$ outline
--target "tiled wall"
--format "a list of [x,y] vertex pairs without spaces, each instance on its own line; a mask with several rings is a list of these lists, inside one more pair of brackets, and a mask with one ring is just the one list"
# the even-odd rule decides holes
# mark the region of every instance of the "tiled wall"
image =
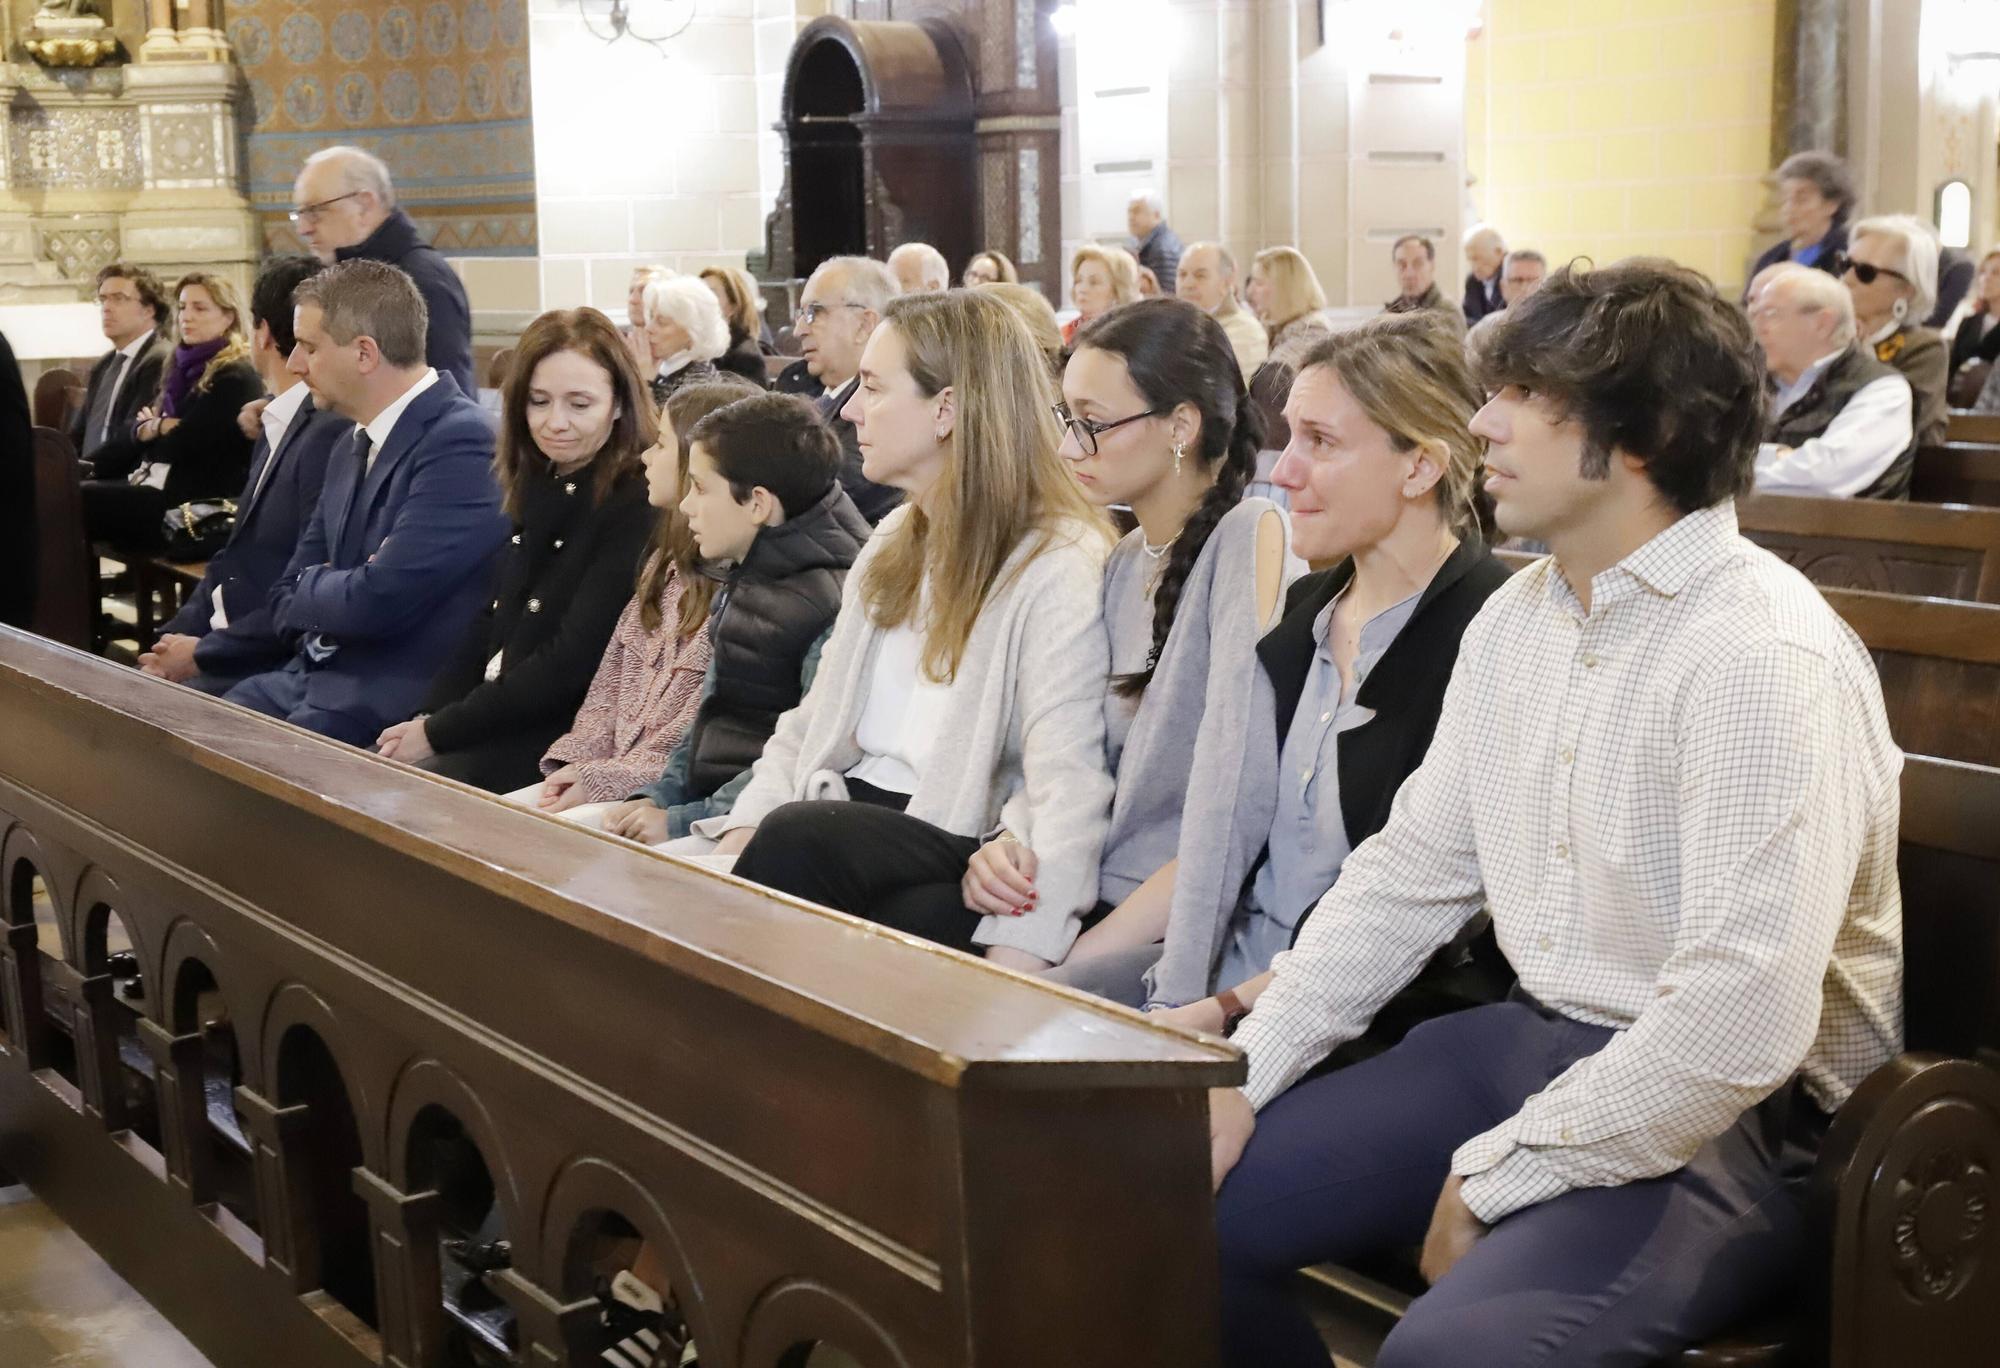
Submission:
[[481,333],[505,332],[535,312],[536,199],[534,118],[529,75],[527,0],[350,0],[342,5],[243,3],[228,5],[227,33],[248,81],[251,127],[245,140],[251,199],[270,250],[300,249],[286,216],[298,167],[315,150],[338,143],[355,143],[382,157],[395,177],[398,199],[464,277]]
[[1579,254],[1604,262],[1633,254],[1664,255],[1698,268],[1725,285],[1739,284],[1761,241],[1752,225],[1768,194],[1760,179],[1770,169],[1774,0],[1487,0],[1485,32],[1469,43],[1465,126],[1474,213],[1500,227],[1511,246],[1541,248],[1556,263]]
[[587,31],[574,0],[530,0],[542,308],[591,303],[622,319],[630,272],[638,264],[657,263],[688,272],[716,263],[742,265],[745,253],[763,247],[764,220],[782,180],[782,152],[776,132],[785,60],[802,17],[825,6],[788,0],[703,0],[692,27],[671,42],[666,56],[629,38],[608,45]]

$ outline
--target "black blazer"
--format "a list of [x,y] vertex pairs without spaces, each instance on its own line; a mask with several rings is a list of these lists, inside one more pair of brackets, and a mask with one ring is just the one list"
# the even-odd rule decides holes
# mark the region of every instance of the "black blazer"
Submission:
[[1506,306],[1500,291],[1500,282],[1498,276],[1490,283],[1483,281],[1474,273],[1469,272],[1465,281],[1462,307],[1468,326],[1491,314],[1503,311]]
[[[170,334],[156,330],[133,362],[109,414],[109,435],[96,453],[85,457],[92,462],[92,478],[117,478],[127,474],[141,462],[142,448],[133,432],[139,408],[157,403],[166,367],[175,349]],[[79,455],[85,456],[86,426],[91,407],[102,386],[114,383],[117,372],[118,352],[114,349],[100,358],[91,369],[82,406],[72,417],[66,432]]]
[[[1343,820],[1352,846],[1357,846],[1385,825],[1396,790],[1421,762],[1436,727],[1446,689],[1464,630],[1486,601],[1508,578],[1508,571],[1476,539],[1468,538],[1452,553],[1424,591],[1414,613],[1360,689],[1356,702],[1375,711],[1373,718],[1340,736],[1338,770]],[[1288,732],[1317,648],[1313,633],[1316,618],[1353,576],[1352,560],[1299,579],[1290,588],[1285,616],[1260,642],[1257,652],[1274,688],[1280,746]]]
[[[238,426],[239,411],[248,403],[264,395],[264,387],[252,364],[246,358],[226,365],[216,372],[205,389],[189,390],[176,427],[151,441],[139,444],[140,462],[171,463],[161,494],[168,508],[192,500],[231,498],[244,487],[254,443]],[[157,393],[148,402],[157,404]]]
[[[491,605],[475,617],[456,654],[435,679],[426,703],[428,740],[439,754],[503,739],[542,737],[542,750],[570,728],[634,585],[655,515],[648,504],[645,478],[637,473],[622,480],[597,504],[590,469],[565,479],[535,455],[538,470],[526,480],[519,523],[504,552]],[[494,681],[484,679],[487,661],[504,650],[504,669]]]
[[[283,667],[293,652],[279,635],[269,607],[269,594],[289,565],[307,522],[316,514],[331,454],[339,442],[352,439],[353,422],[330,412],[317,409],[309,396],[294,415],[275,454],[263,438],[256,441],[250,470],[239,498],[237,516],[226,546],[209,560],[203,579],[177,615],[161,631],[196,636],[197,686],[214,693],[249,675]],[[228,627],[212,631],[213,595],[220,591],[228,613]]]
[[445,257],[428,242],[414,221],[401,208],[395,208],[364,242],[336,249],[336,258],[342,261],[359,258],[379,261],[398,267],[411,277],[426,305],[426,362],[441,374],[451,374],[463,395],[470,397],[479,394],[473,371],[472,321],[468,297],[462,281]]
[[903,492],[893,487],[878,485],[868,480],[863,472],[863,462],[854,425],[839,414],[859,386],[858,375],[836,391],[823,394],[813,401],[838,441],[843,455],[837,473],[839,482],[856,508],[871,526],[879,523],[903,501]]
[[1955,376],[1962,367],[1972,361],[1992,362],[2000,358],[2000,323],[1987,329],[1982,334],[1980,330],[1987,317],[1985,313],[1975,312],[1965,317],[1953,339],[1949,363],[1949,373]]
[[[1340,736],[1337,766],[1343,822],[1353,848],[1385,826],[1396,792],[1421,763],[1433,737],[1464,631],[1492,594],[1507,580],[1509,573],[1476,538],[1466,538],[1431,579],[1413,615],[1361,686],[1356,702],[1375,711],[1373,718]],[[1336,1056],[1346,1063],[1393,1046],[1410,1027],[1429,1017],[1501,999],[1515,977],[1483,919],[1435,956],[1423,972],[1380,1012],[1368,1033]],[[1289,591],[1285,616],[1260,642],[1257,653],[1274,687],[1279,747],[1290,729],[1316,649],[1314,621],[1353,576],[1352,560],[1299,579]]]

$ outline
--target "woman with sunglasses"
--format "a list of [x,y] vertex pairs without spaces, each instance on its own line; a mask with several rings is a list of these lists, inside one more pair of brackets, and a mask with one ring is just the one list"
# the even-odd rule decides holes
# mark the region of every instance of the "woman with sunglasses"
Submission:
[[1907,214],[1860,219],[1851,229],[1851,243],[1843,259],[1843,277],[1853,299],[1858,334],[1881,361],[1892,366],[1907,379],[1913,392],[1916,436],[1918,447],[1942,443],[1947,421],[1948,351],[1940,333],[1922,324],[1936,302],[1938,243],[1927,223]]

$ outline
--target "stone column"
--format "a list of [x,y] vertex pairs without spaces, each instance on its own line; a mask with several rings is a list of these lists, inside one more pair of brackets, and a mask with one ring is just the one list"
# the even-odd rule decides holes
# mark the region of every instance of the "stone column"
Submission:
[[126,254],[162,270],[215,269],[246,287],[260,253],[257,222],[244,192],[237,113],[241,106],[242,77],[232,64],[191,61],[136,65],[126,70],[126,91],[138,108],[142,153],[142,188],[123,215],[121,227]]
[[1774,165],[1795,151],[1821,149],[1844,155],[1847,151],[1846,101],[1847,15],[1845,0],[1779,0],[1773,77],[1772,160]]

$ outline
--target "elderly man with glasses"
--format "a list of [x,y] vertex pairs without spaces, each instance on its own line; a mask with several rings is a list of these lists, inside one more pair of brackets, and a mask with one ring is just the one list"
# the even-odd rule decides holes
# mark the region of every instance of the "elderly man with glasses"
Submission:
[[854,425],[839,415],[858,384],[862,351],[899,287],[887,265],[867,257],[844,256],[827,259],[815,270],[801,293],[794,328],[805,366],[824,388],[815,404],[842,446],[839,482],[870,525],[878,523],[901,502],[901,492],[869,482],[862,473],[862,461]]
[[423,238],[416,224],[397,204],[389,170],[381,160],[354,146],[339,146],[322,149],[306,160],[294,184],[294,207],[289,216],[303,244],[326,264],[358,258],[385,262],[406,272],[413,280],[428,310],[426,364],[452,376],[464,395],[478,394],[473,372],[471,311],[464,286],[445,258]]

